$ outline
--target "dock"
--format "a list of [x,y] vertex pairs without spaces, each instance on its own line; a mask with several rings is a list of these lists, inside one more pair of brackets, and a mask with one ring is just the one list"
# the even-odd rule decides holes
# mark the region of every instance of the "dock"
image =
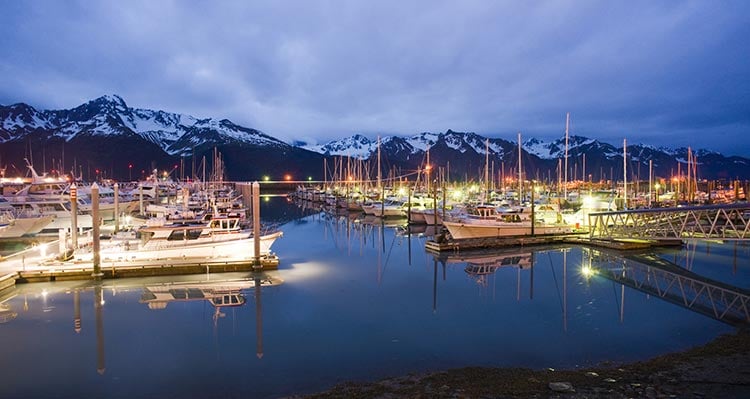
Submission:
[[528,236],[489,237],[465,239],[451,239],[439,241],[430,240],[425,243],[425,250],[435,253],[439,253],[448,251],[457,252],[465,250],[485,249],[563,244],[571,244],[606,248],[620,250],[641,250],[655,247],[674,246],[682,246],[682,241],[678,239],[594,239],[585,234],[548,235]]
[[[104,260],[100,263],[101,279],[108,279],[173,275],[199,274],[250,271],[278,269],[279,259],[274,253],[260,257],[258,266],[253,257],[227,256],[151,259],[141,260]],[[3,258],[0,262],[0,291],[13,287],[18,283],[43,282],[93,279],[94,270],[93,261],[68,260],[62,261],[55,252],[43,257],[36,248],[31,248]],[[53,241],[48,247],[53,252],[56,246]]]

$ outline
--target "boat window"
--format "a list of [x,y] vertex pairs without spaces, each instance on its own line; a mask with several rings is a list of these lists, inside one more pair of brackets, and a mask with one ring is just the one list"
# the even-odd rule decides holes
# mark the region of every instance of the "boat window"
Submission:
[[232,304],[236,304],[239,303],[238,297],[236,296],[232,296],[231,298]]
[[180,229],[178,230],[173,230],[170,234],[167,239],[169,241],[180,240],[184,240],[185,238],[185,230]]
[[197,229],[190,229],[188,230],[187,231],[187,239],[190,240],[194,240],[199,238],[201,234],[201,230]]

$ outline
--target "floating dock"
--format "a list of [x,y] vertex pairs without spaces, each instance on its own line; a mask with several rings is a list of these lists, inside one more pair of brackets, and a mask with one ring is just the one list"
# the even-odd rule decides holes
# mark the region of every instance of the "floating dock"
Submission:
[[456,252],[464,250],[484,249],[562,244],[572,244],[601,247],[620,250],[640,250],[654,247],[671,246],[682,246],[682,241],[678,239],[657,240],[621,239],[606,240],[590,238],[588,234],[568,234],[562,235],[515,236],[501,237],[491,237],[464,239],[452,239],[440,241],[429,240],[425,244],[426,250],[436,253],[451,251]]

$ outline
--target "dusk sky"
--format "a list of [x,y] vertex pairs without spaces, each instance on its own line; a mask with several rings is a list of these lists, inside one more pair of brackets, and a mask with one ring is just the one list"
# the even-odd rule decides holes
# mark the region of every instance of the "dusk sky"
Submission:
[[455,130],[514,140],[517,134],[549,140],[563,136],[566,112],[571,112],[571,133],[621,145],[623,137],[632,143],[714,149],[729,155],[750,156],[750,1],[343,1],[0,1],[0,105],[24,102],[41,109],[70,108],[105,94],[118,94],[131,106],[230,120],[286,141],[322,142],[358,133],[369,136]]

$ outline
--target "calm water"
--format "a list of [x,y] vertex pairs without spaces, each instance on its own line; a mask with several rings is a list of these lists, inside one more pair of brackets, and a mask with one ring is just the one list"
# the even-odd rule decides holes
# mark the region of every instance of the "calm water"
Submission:
[[[640,261],[578,247],[520,249],[436,257],[424,251],[425,236],[416,232],[410,237],[401,229],[301,209],[280,197],[263,202],[264,219],[281,226],[285,236],[273,245],[281,260],[279,270],[261,274],[243,273],[106,281],[100,287],[80,281],[22,285],[0,298],[0,363],[3,375],[0,397],[272,397],[319,391],[346,380],[373,380],[392,375],[474,365],[544,368],[581,367],[604,361],[633,361],[702,344],[722,333],[734,331],[730,320],[721,321],[663,299],[632,280],[624,286],[615,279],[625,265],[633,276],[651,271]],[[750,283],[750,249],[745,245],[704,243],[661,252],[652,258],[693,274],[705,276],[732,290],[747,290]],[[242,289],[233,306],[215,306],[200,296],[227,286],[229,280]],[[170,284],[174,294],[195,298],[168,302],[155,300],[159,291]],[[582,265],[599,271],[593,275],[582,272]],[[76,332],[76,314],[80,315],[80,332]]]

